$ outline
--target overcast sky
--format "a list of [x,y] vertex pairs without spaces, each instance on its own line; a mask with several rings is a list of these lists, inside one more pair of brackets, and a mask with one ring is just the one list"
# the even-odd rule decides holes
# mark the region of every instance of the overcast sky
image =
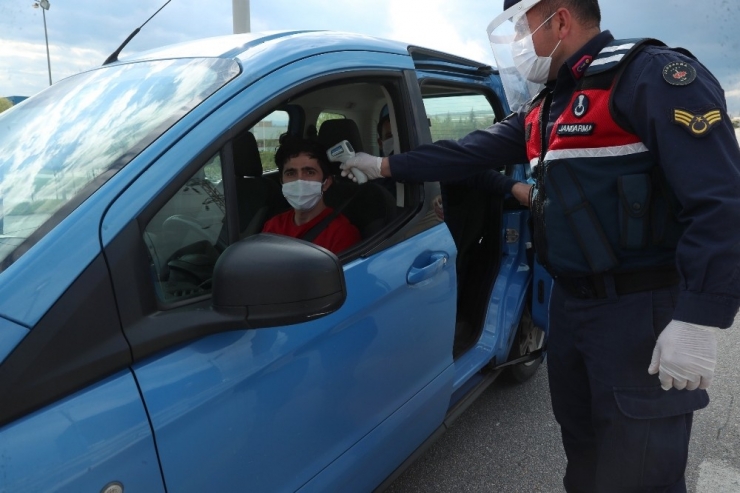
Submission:
[[[325,29],[349,31],[393,39],[453,53],[490,64],[494,62],[485,31],[487,25],[502,9],[503,0],[343,0],[251,0],[251,31],[303,29]],[[740,0],[601,0],[603,29],[609,29],[617,38],[656,37],[671,46],[681,46],[690,50],[716,75],[725,90],[730,114],[740,117]],[[137,27],[159,8],[166,0],[50,0],[51,8],[46,13],[53,81],[99,65]],[[0,96],[31,95],[49,85],[42,13],[40,8],[32,8],[33,0],[0,0]],[[136,52],[181,41],[232,33],[231,0],[172,0],[134,39],[122,53],[121,60]]]

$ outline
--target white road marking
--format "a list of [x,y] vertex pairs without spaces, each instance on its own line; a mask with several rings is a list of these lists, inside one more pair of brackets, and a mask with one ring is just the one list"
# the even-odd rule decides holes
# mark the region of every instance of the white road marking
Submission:
[[740,492],[740,470],[729,466],[725,463],[720,462],[704,461],[699,465],[699,476],[697,484],[696,493],[736,493]]

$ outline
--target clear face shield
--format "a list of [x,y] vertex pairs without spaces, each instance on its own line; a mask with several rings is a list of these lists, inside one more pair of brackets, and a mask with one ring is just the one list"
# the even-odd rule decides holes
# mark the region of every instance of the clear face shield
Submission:
[[523,0],[508,9],[498,16],[489,24],[487,31],[509,106],[512,111],[518,111],[544,88],[544,83],[531,81],[528,76],[537,61],[532,58],[537,58],[532,43],[532,33],[525,14],[541,0]]

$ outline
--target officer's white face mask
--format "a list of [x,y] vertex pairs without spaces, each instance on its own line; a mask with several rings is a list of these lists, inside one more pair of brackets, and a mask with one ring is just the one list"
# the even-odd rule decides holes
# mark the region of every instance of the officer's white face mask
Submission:
[[283,195],[293,208],[300,211],[308,211],[314,208],[318,203],[322,196],[323,192],[322,188],[325,182],[301,180],[283,183],[282,188]]
[[489,25],[487,30],[496,62],[509,106],[512,111],[518,111],[544,88],[544,83],[548,79],[551,57],[538,57],[534,49],[532,38],[532,33],[527,22],[526,13],[541,0],[521,0],[498,16]]
[[[549,56],[545,57],[537,56],[533,41],[534,34],[551,19],[556,14],[554,13],[544,21],[541,25],[530,34],[524,34],[521,38],[516,40],[511,44],[512,56],[515,67],[526,80],[536,84],[544,84],[548,81],[550,69],[552,61],[552,56],[560,45],[561,41],[560,39],[557,44]],[[515,30],[522,33],[529,30],[526,15],[523,14],[520,18],[516,20],[517,26]]]

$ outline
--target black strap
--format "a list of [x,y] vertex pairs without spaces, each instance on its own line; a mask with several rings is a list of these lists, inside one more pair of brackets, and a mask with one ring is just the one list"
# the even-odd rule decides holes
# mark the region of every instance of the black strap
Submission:
[[322,220],[316,224],[298,238],[312,243],[328,226],[341,212],[350,201],[353,198],[351,197],[336,208]]

